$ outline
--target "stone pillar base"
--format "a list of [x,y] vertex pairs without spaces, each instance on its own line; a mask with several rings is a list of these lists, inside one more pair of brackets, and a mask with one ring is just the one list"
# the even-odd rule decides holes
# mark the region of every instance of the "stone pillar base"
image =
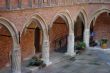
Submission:
[[75,57],[76,55],[75,51],[74,53],[69,53],[67,52],[64,54],[72,57]]
[[22,73],[18,71],[19,72],[11,72],[14,73]]
[[47,67],[48,66],[52,64],[52,62],[47,62],[45,63]]
[[52,62],[48,61],[43,60],[44,59],[42,58],[41,60],[45,61],[43,62],[47,65],[45,66],[48,66],[52,64]]

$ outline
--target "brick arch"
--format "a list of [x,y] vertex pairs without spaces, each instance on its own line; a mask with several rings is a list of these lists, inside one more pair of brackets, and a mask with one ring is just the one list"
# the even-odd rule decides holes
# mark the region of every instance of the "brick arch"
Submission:
[[18,36],[18,32],[16,28],[13,23],[8,20],[8,19],[1,17],[0,18],[0,23],[8,29],[12,37],[13,41],[13,46],[15,41],[17,44],[19,41]]
[[[37,28],[40,28],[42,32],[40,33],[42,34],[41,37],[42,38],[41,41],[41,46],[40,44],[41,48],[41,54],[43,51],[42,52],[43,48],[42,45],[43,47],[43,43],[48,37],[48,26],[47,26],[45,21],[39,14],[35,14],[31,16],[30,17],[26,23],[24,25],[23,29],[21,33],[21,40],[22,38],[23,32],[27,31],[24,29],[29,26],[29,24],[30,26],[33,21],[37,21],[39,23],[34,25],[37,26],[39,27]],[[27,59],[33,56],[34,54],[35,56],[35,48],[34,50],[30,50],[29,52],[29,49],[30,47],[33,48],[31,45],[29,48],[28,46],[28,48],[25,52],[25,50],[22,51],[24,55],[23,56],[24,59]],[[32,40],[36,40],[34,39],[29,39]],[[21,41],[21,45],[22,47],[22,43]],[[34,43],[30,44],[33,45],[33,44]],[[32,34],[34,34],[33,32]],[[29,37],[29,36],[28,35],[28,37]],[[33,52],[34,52],[34,53],[33,54]]]
[[[79,40],[84,41],[85,38],[84,37],[85,37],[85,33],[84,32],[86,29],[87,28],[87,20],[88,20],[86,12],[83,9],[79,10],[74,21],[74,25],[73,25],[74,30],[73,31],[74,31],[74,35],[75,35],[75,41],[79,41]],[[74,27],[77,25],[76,23],[78,21],[78,17],[81,20],[82,23],[80,23],[81,24],[80,27],[78,26],[78,28],[80,28],[81,30],[77,30],[77,28]],[[83,23],[83,25],[82,24]],[[76,35],[76,34],[78,34]],[[76,30],[76,31],[75,31]]]
[[66,11],[62,11],[55,14],[50,23],[50,28],[48,29],[51,29],[53,25],[53,22],[59,17],[61,17],[65,22],[69,30],[69,32],[73,31],[70,29],[72,29],[72,25],[70,25],[74,22],[72,22],[72,18],[68,10],[64,10]]
[[102,9],[98,9],[95,13],[94,12],[90,19],[89,24],[89,29],[92,21],[93,20],[95,19],[96,20],[100,14],[106,12],[110,13],[110,9],[108,8],[100,8]]
[[[63,29],[65,29],[60,32],[59,30],[59,33],[63,32],[63,34],[61,36],[60,35],[57,37],[55,37],[61,39],[61,37],[63,38],[64,36],[66,38],[65,41],[62,43],[65,44],[66,41],[66,45],[64,45],[62,46],[63,47],[63,46],[66,46],[68,48],[68,37],[70,33],[74,32],[72,31],[72,28],[71,25],[72,25],[72,20],[69,11],[68,10],[65,10],[65,11],[60,11],[55,14],[54,17],[51,19],[50,26],[49,26],[50,27],[49,30],[51,31],[49,33],[52,33],[52,31],[58,26],[57,24],[54,24],[55,21],[60,17],[66,23],[62,26]],[[52,29],[53,26],[56,26],[55,28]],[[52,40],[51,37],[50,40]],[[58,35],[58,33],[56,35]],[[55,38],[53,40],[55,40]],[[50,41],[53,42],[53,41]],[[51,34],[50,35],[51,36]],[[67,35],[65,36],[65,35]],[[61,48],[61,46],[60,47]],[[59,48],[57,47],[57,48]],[[54,36],[53,37],[54,37]],[[57,42],[58,43],[58,42]],[[55,45],[54,45],[55,46]],[[54,48],[55,48],[55,47]],[[66,51],[66,50],[65,51]]]
[[33,14],[33,15],[29,17],[31,18],[27,19],[29,20],[25,22],[27,23],[25,23],[21,33],[22,36],[23,30],[26,28],[24,27],[28,27],[31,23],[33,20],[37,20],[40,24],[39,26],[41,26],[43,33],[43,34],[48,35],[46,34],[48,31],[48,27],[45,20],[44,19],[41,15],[37,14]]
[[[110,9],[106,8],[101,8],[97,10],[93,13],[93,14],[90,20],[89,25],[89,29],[91,33],[94,32],[96,33],[95,36],[92,37],[90,36],[91,41],[92,40],[98,40],[96,41],[102,40],[100,39],[107,37],[105,38],[110,39],[108,35],[110,35],[108,32],[109,32],[108,28],[109,30],[109,25],[108,24],[110,23],[106,23],[106,22],[110,21],[105,18],[103,18],[103,13],[105,16],[105,13],[110,13]],[[93,28],[95,28],[91,30],[91,27]],[[103,23],[101,23],[102,21]],[[108,19],[109,19],[109,18],[108,17]],[[104,22],[103,21],[104,19]],[[106,21],[105,22],[105,20],[106,20]],[[106,26],[106,24],[107,24],[107,25]],[[91,25],[92,25],[93,26],[91,26]],[[103,33],[103,31],[104,31],[104,32]]]
[[79,16],[84,24],[84,28],[87,28],[87,24],[88,18],[86,13],[84,9],[80,9],[82,10],[79,10],[76,16],[75,21],[77,21],[78,16]]
[[[9,62],[13,63],[13,59],[14,59],[14,54],[13,54],[15,50],[16,50],[15,54],[17,54],[19,52],[18,49],[16,49],[16,46],[19,46],[19,39],[18,39],[18,35],[17,36],[18,33],[15,26],[13,25],[13,23],[12,23],[7,19],[6,18],[0,17],[0,25],[3,25],[3,27],[5,27],[5,29],[7,29],[8,33],[10,33],[11,39],[10,38],[7,39],[7,38],[4,38],[3,41],[6,41],[4,43],[7,43],[7,44],[5,44],[5,45],[3,49],[4,49],[4,51],[2,51],[3,54],[5,54],[4,56],[1,57],[5,58],[5,61],[4,62],[1,62],[1,66],[2,64],[9,63]],[[9,61],[10,59],[11,61]],[[6,31],[5,32],[7,33]],[[6,54],[6,53],[8,53]],[[10,57],[12,57],[10,58]],[[3,28],[4,29],[4,28]],[[3,32],[4,33],[4,32]],[[5,49],[4,48],[5,48]],[[11,49],[10,48],[11,48]],[[20,50],[20,49],[19,49]],[[7,59],[8,58],[8,59]],[[12,65],[13,65],[13,64]]]

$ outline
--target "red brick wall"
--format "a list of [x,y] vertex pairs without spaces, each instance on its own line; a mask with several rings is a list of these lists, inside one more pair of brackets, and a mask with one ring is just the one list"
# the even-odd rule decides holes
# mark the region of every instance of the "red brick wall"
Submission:
[[108,13],[104,13],[102,14],[98,17],[94,26],[94,31],[96,32],[96,36],[93,38],[99,40],[102,38],[106,38],[110,40],[110,16],[108,15],[106,14]]
[[[22,58],[24,58],[28,57],[33,54],[35,48],[34,45],[34,31],[36,30],[32,29],[28,29],[22,34],[21,39],[21,47],[22,51],[21,49],[22,53]],[[53,48],[57,48],[60,46],[55,47],[55,45],[54,40],[58,39],[58,38],[66,36],[68,33],[67,25],[63,22],[65,24],[53,24],[53,26],[50,31],[50,44],[52,49],[49,50],[52,51],[55,49]],[[66,40],[64,40],[62,46],[64,46],[66,42]],[[30,26],[33,27],[35,26]]]
[[[29,16],[30,18],[33,14],[37,13],[41,16],[44,18],[42,19],[45,19],[49,24],[50,22],[55,15],[56,13],[61,12],[65,12],[66,10],[70,12],[69,13],[73,20],[75,18],[78,12],[84,9],[84,10],[86,13],[88,17],[89,20],[90,18],[97,10],[101,9],[103,5],[109,9],[110,9],[110,5],[108,4],[86,4],[88,5],[84,4],[86,5],[81,4],[80,6],[78,3],[78,5],[59,7],[55,7],[41,8],[26,9],[23,10],[22,8],[22,10],[18,9],[19,10],[6,11],[0,12],[0,16],[4,17],[5,18],[6,18],[12,22],[14,22],[12,23],[16,26],[17,30],[19,30],[21,32],[25,23],[27,22],[28,19],[29,21]],[[28,5],[28,1],[27,0],[23,0],[22,3]]]
[[78,5],[76,8],[72,7],[61,7],[49,8],[45,8],[31,9],[22,10],[14,11],[4,12],[0,12],[0,15],[3,17],[8,19],[9,20],[16,26],[17,30],[21,32],[23,28],[23,27],[32,16],[32,15],[37,14],[41,16],[45,21],[46,19],[47,24],[49,24],[55,15],[56,13],[61,12],[65,12],[66,10],[65,9],[69,10],[70,12],[71,17],[75,18],[74,17],[76,16],[76,12],[77,14],[79,7],[78,9]]
[[[62,22],[59,22],[59,25],[57,22],[56,24],[54,23],[49,33],[50,37],[50,51],[52,52],[54,49],[59,48],[59,45],[55,46],[55,40],[57,39],[65,36],[68,35],[68,31],[67,26],[64,22],[64,20],[62,25]],[[66,40],[64,40],[62,46],[64,46],[66,42]],[[60,25],[60,23],[61,23],[61,24]],[[58,44],[58,43],[57,42],[57,44]]]
[[84,25],[79,17],[78,18],[74,26],[74,31],[75,37],[79,37],[84,38],[80,36],[84,35],[82,33],[85,31],[83,29]]
[[[34,52],[35,48],[35,44],[34,46],[35,38],[35,28],[39,27],[36,25],[40,24],[36,22],[37,23],[32,22],[27,28],[25,28],[24,32],[22,34],[21,39],[21,43],[19,44],[21,44],[22,58],[26,58],[31,56],[34,55],[34,54],[35,50]],[[42,32],[41,35],[41,40],[40,41],[42,41]],[[37,48],[35,49],[38,51],[40,50]],[[40,47],[42,46],[40,45],[39,45]],[[42,42],[39,43],[41,44]],[[38,50],[37,50],[37,49],[38,49]]]
[[[0,29],[0,68],[2,68],[6,66],[6,63],[7,65],[10,61],[9,57],[12,49],[12,39],[7,29],[3,27],[4,28]],[[1,36],[3,35],[8,35],[6,36]],[[7,38],[7,36],[8,36],[8,37]]]
[[[83,4],[81,5],[65,6],[66,7],[61,6],[63,7],[57,7],[53,8],[55,7],[47,8],[41,8],[29,9],[10,11],[6,11],[0,12],[0,16],[5,18],[12,22],[15,26],[16,26],[17,30],[21,32],[23,28],[23,27],[27,22],[31,16],[32,15],[36,13],[38,13],[47,23],[47,24],[51,22],[51,21],[55,15],[56,13],[60,12],[69,11],[70,15],[72,18],[73,20],[74,18],[80,9],[81,10],[83,8],[87,14],[88,16],[88,20],[100,7],[101,9],[102,4],[93,4],[87,5],[89,4],[85,5],[87,4],[83,5]],[[23,36],[22,34],[21,40],[22,56],[25,57],[26,57],[32,54],[33,49],[31,48],[34,48],[32,41],[33,41],[33,37],[32,39],[34,32],[33,34],[32,30],[27,31]],[[51,43],[53,41],[58,38],[67,34],[67,30],[65,24],[54,24],[55,26],[54,25],[50,31],[50,38],[51,47],[54,48],[54,43]],[[28,3],[28,1],[27,0],[23,0],[22,3],[25,5],[22,7],[27,7]],[[1,0],[0,3],[0,5],[4,4],[4,2],[2,2],[6,0]],[[105,3],[105,7],[106,7],[110,8],[109,3],[107,6]],[[98,25],[100,24],[97,24],[97,28],[96,29],[100,27],[100,25],[101,25],[103,24]],[[106,19],[109,21],[110,18]],[[106,22],[105,18],[104,21]],[[101,27],[100,30],[102,30]],[[106,25],[105,22],[104,24]]]
[[22,0],[22,7],[25,8],[29,7],[29,0]]
[[17,8],[18,4],[18,0],[10,0],[11,2],[10,1],[11,5],[11,8]]
[[34,45],[34,31],[36,30],[32,29],[27,29],[26,32],[23,33],[21,37],[21,48],[22,54],[22,58],[24,58],[28,57],[33,54],[35,48]]
[[0,0],[0,7],[5,7],[5,0]]

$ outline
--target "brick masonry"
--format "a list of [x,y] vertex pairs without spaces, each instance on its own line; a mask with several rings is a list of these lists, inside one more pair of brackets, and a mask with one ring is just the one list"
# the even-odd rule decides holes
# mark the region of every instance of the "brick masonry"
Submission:
[[[61,19],[63,18],[59,18],[56,20],[55,21],[53,25],[50,30],[49,34],[50,36],[49,35],[50,39],[50,45],[51,49],[50,50],[51,52],[60,47],[59,40],[60,39],[62,38],[62,43],[61,41],[62,45],[61,43],[62,46],[66,45],[66,40],[67,40],[66,36],[68,35],[68,29],[69,31],[68,26],[67,24],[66,24],[64,20]],[[57,41],[57,45],[56,43]],[[61,21],[58,21],[59,20]],[[64,39],[63,40],[63,38],[64,38]]]
[[[86,26],[89,27],[89,22],[95,13],[100,9],[104,7],[110,8],[110,5],[108,4],[85,4],[77,5],[78,4],[71,6],[58,7],[42,8],[25,9],[19,10],[21,9],[16,10],[6,11],[1,11],[0,13],[0,17],[3,17],[7,19],[13,23],[17,29],[21,34],[21,44],[22,58],[25,58],[33,54],[34,48],[35,48],[34,45],[34,33],[33,31],[35,30],[30,30],[28,29],[24,34],[24,32],[22,33],[23,28],[28,21],[29,21],[32,16],[32,15],[37,14],[41,16],[45,21],[49,28],[49,26],[51,25],[50,24],[54,18],[55,15],[61,12],[66,12],[64,11],[68,12],[72,20],[73,20],[74,22],[77,17],[79,12],[83,10],[83,12],[84,10],[87,16],[87,18],[88,24],[87,22]],[[12,41],[11,37],[8,37],[0,36],[0,68],[3,67],[8,63],[9,63],[10,59],[9,58],[9,54],[12,48]],[[54,48],[49,51],[53,51],[55,47],[54,44],[55,43],[51,43],[56,39],[59,38],[68,34],[68,30],[65,24],[66,23],[62,24],[54,24],[51,29],[49,29],[50,39],[51,48]],[[98,39],[100,38],[105,34],[104,32],[103,34],[103,29],[104,31],[105,32],[107,31],[106,37],[109,39],[110,39],[109,36],[110,36],[109,31],[108,33],[109,29],[109,22],[110,24],[109,19],[110,19],[108,15],[107,17],[105,16],[99,16],[97,21],[96,22],[94,30],[98,32],[96,33],[100,34],[94,38]],[[0,34],[7,34],[7,33],[9,34],[10,33],[6,31],[6,27],[5,29],[0,29]],[[16,3],[16,1],[12,0],[12,4],[14,8],[15,7],[14,3]],[[24,8],[27,4],[27,2],[25,2],[27,0],[22,0],[24,1]],[[2,1],[1,3],[0,1],[0,5],[2,5],[4,4],[3,0]],[[74,27],[73,25],[72,28]],[[102,32],[100,32],[101,30]]]
[[102,38],[108,38],[106,39],[110,40],[110,28],[109,30],[110,26],[110,22],[109,18],[110,20],[110,15],[106,13],[101,13],[103,14],[99,15],[94,25],[94,31],[96,34],[94,38],[94,39],[99,40]]
[[0,30],[0,68],[1,68],[9,64],[10,62],[10,58],[9,58],[11,53],[12,47],[12,42],[13,44],[12,39],[10,33],[9,33],[7,29],[6,31],[6,28],[2,26],[2,28]]

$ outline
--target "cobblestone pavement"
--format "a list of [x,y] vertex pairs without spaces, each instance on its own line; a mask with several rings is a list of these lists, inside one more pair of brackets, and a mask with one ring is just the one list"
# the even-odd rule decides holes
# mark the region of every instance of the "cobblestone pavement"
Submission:
[[32,73],[110,73],[110,68],[109,59],[110,59],[108,54],[105,53],[101,51],[97,50],[88,50],[82,53],[83,54],[78,55],[74,58],[72,58],[65,60],[62,61],[51,65],[42,69],[39,69],[36,71]]

